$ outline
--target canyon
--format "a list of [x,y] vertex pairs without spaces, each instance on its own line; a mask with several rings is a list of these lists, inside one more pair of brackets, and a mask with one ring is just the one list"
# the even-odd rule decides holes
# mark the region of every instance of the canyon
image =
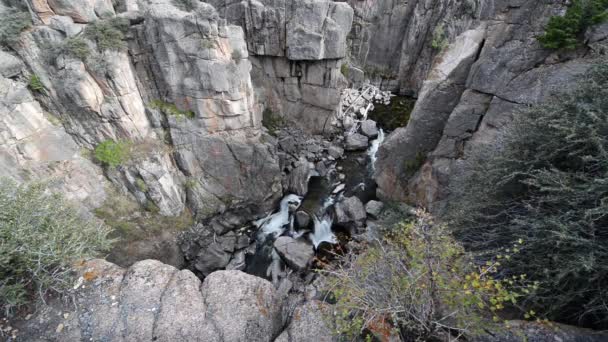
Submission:
[[[78,266],[78,278],[69,305],[58,300],[18,324],[17,341],[333,341],[332,329],[322,317],[332,306],[324,302],[323,286],[310,270],[326,250],[348,244],[347,240],[371,241],[385,203],[404,202],[399,209],[409,215],[415,205],[440,214],[450,202],[450,181],[473,150],[484,147],[500,148],[500,131],[511,122],[513,113],[571,89],[608,47],[608,23],[599,24],[586,33],[584,46],[568,52],[542,49],[537,40],[550,17],[564,12],[567,1],[485,0],[247,0],[239,1],[113,0],[27,0],[19,5],[32,15],[33,25],[9,46],[0,50],[0,175],[24,182],[41,180],[73,202],[89,216],[121,229],[123,241],[104,259],[89,260]],[[68,49],[95,24],[117,19],[127,22],[124,47],[109,50],[93,39],[86,40],[88,55],[80,58]],[[559,325],[554,329],[523,322],[518,330],[532,340],[564,340],[599,341],[607,337],[588,330]],[[387,106],[403,97],[416,99],[412,110],[406,125],[390,130],[374,121],[374,107]],[[120,142],[129,150],[128,157],[114,168],[95,159],[95,148],[106,141]],[[515,333],[474,336],[477,341],[516,341]],[[15,2],[0,0],[0,19]],[[31,87],[33,76],[41,82],[41,89]]]

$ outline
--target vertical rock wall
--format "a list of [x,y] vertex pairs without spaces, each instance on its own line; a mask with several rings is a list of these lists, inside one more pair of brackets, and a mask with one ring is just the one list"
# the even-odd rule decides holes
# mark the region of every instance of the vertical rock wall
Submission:
[[[116,9],[110,1],[31,0],[26,3],[33,13],[34,27],[21,34],[18,42],[1,53],[0,58],[9,61],[0,81],[4,84],[0,109],[0,121],[5,127],[0,152],[3,156],[0,166],[4,173],[27,179],[43,178],[47,175],[60,174],[67,193],[96,207],[103,201],[104,177],[142,205],[154,204],[161,215],[179,215],[188,205],[201,219],[222,212],[228,208],[251,205],[261,208],[270,207],[281,192],[279,167],[274,144],[261,131],[261,108],[256,103],[250,75],[251,70],[244,33],[240,27],[226,24],[209,4],[199,3],[191,12],[178,8],[172,0],[122,1]],[[128,19],[130,26],[127,36],[128,48],[102,50],[84,35],[86,28],[99,20],[106,20],[117,16]],[[132,151],[130,159],[117,168],[101,168],[92,162],[88,151],[108,139],[128,142]],[[85,41],[91,53],[84,61],[61,49],[71,38]],[[44,84],[44,91],[29,91],[26,84],[33,74]],[[7,7],[0,4],[0,13]]]
[[340,71],[341,59],[346,56],[347,50],[346,38],[351,26],[354,11],[345,3],[322,0],[312,0],[298,1],[293,0],[228,2],[217,0],[207,1],[217,8],[221,16],[230,22],[241,26],[245,32],[247,44],[253,65],[252,78],[259,99],[267,110],[267,115],[273,115],[289,123],[312,133],[320,133],[329,130],[328,122],[338,106],[342,89],[346,87],[345,79]]
[[[423,84],[408,126],[394,131],[379,150],[376,175],[381,195],[387,198],[411,201],[434,210],[440,210],[446,203],[450,178],[457,172],[458,167],[471,151],[482,144],[498,147],[500,131],[520,109],[549,100],[553,96],[573,88],[596,58],[601,58],[605,50],[601,42],[606,42],[605,24],[592,31],[585,45],[576,51],[566,52],[543,49],[536,38],[542,33],[549,18],[564,11],[565,3],[557,1],[496,1],[485,1],[478,7],[476,15],[481,21],[454,39],[433,61],[433,65],[428,77]],[[464,40],[471,43],[463,45]]]

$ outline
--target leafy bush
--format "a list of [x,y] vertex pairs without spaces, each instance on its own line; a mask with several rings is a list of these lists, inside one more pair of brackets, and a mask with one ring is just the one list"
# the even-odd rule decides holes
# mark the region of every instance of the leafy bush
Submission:
[[495,275],[499,274],[500,263],[496,261],[476,266],[471,263],[460,246],[453,240],[444,226],[436,224],[428,214],[418,210],[416,222],[402,224],[376,244],[357,254],[350,252],[332,269],[328,270],[328,290],[333,292],[337,299],[335,311],[337,332],[354,338],[368,330],[382,340],[389,340],[390,335],[398,333],[403,340],[425,341],[443,334],[459,335],[480,330],[488,320],[484,318],[493,312],[495,321],[500,320],[496,314],[507,305],[516,305],[521,292],[530,290],[531,286],[525,284],[525,278],[496,279]]
[[79,36],[74,36],[67,39],[55,46],[51,47],[50,52],[53,57],[59,55],[63,54],[80,59],[84,62],[91,53],[89,46],[83,38]]
[[587,29],[591,26],[602,22],[608,19],[608,0],[573,0],[572,4],[567,10],[564,16],[555,16],[550,19],[543,35],[538,38],[543,47],[553,49],[574,49],[578,46],[581,39]]
[[608,238],[608,66],[605,62],[591,70],[579,88],[571,94],[562,95],[554,101],[517,115],[501,141],[502,150],[486,148],[477,150],[467,162],[462,175],[453,181],[450,215],[455,232],[468,248],[479,253],[481,257],[491,255],[495,248],[523,239],[527,247],[505,264],[510,272],[527,274],[530,278],[541,282],[543,290],[527,299],[551,319],[588,324],[606,323],[608,316]]
[[16,9],[10,8],[4,12],[0,21],[0,45],[4,45],[8,46],[17,42],[21,33],[32,25],[31,17],[29,12],[23,12]]
[[71,268],[76,262],[96,255],[98,251],[108,250],[112,243],[107,237],[109,229],[83,217],[59,195],[50,193],[42,184],[18,185],[11,180],[0,178],[0,304],[6,315],[20,306],[33,302],[37,298],[44,298],[47,293],[52,292],[61,293],[73,286],[73,276]]
[[125,142],[110,140],[106,140],[101,143],[96,147],[94,151],[94,155],[95,159],[105,165],[113,168],[118,166],[124,163],[129,157],[130,152],[129,145]]
[[175,116],[179,118],[184,117],[190,119],[194,119],[196,115],[192,110],[180,110],[175,104],[166,102],[159,100],[154,100],[150,102],[150,107],[154,109],[158,109],[165,113],[165,114]]
[[29,89],[35,92],[44,93],[46,88],[44,86],[40,79],[37,75],[34,74],[30,76],[28,84]]
[[107,50],[114,50],[119,51],[126,48],[125,35],[128,31],[129,27],[129,21],[125,18],[114,17],[114,18],[103,20],[99,20],[87,26],[84,32],[84,36],[97,44],[98,49],[102,51]]
[[432,48],[437,50],[441,50],[448,45],[448,43],[443,24],[440,24],[434,29],[431,44]]

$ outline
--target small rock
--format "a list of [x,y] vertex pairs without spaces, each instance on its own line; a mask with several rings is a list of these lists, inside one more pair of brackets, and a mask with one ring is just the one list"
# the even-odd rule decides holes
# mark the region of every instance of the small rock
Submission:
[[274,247],[277,252],[286,263],[290,267],[297,271],[304,271],[314,256],[313,246],[303,239],[299,239],[297,240],[287,236],[280,236],[274,243]]
[[338,176],[338,178],[340,181],[344,181],[346,179],[346,175],[342,173],[341,172]]
[[372,139],[377,137],[379,132],[377,126],[376,122],[372,120],[366,120],[362,122],[361,126],[361,130],[362,134]]
[[295,216],[297,225],[300,228],[307,228],[310,222],[310,218],[309,214],[304,211],[298,211]]
[[341,184],[337,186],[332,192],[332,194],[336,194],[344,190],[345,188],[345,184]]
[[372,200],[365,205],[365,209],[366,213],[374,218],[378,218],[384,206],[383,202]]
[[60,323],[57,327],[56,329],[56,333],[60,333],[62,332],[64,328],[64,324]]
[[331,145],[328,149],[328,154],[332,157],[336,159],[337,159],[341,158],[344,154],[344,149],[340,147],[335,145]]
[[368,145],[369,142],[367,137],[358,133],[354,133],[347,136],[346,139],[345,149],[348,151],[352,151],[363,150],[367,149]]

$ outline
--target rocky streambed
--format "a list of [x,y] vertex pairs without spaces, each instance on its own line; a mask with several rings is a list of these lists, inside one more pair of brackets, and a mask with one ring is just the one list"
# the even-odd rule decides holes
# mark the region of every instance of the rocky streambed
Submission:
[[296,128],[288,127],[274,130],[285,192],[275,210],[259,216],[235,212],[202,222],[180,237],[180,245],[188,264],[188,268],[203,277],[219,269],[239,270],[270,280],[278,287],[287,282],[292,286],[303,279],[312,280],[307,275],[318,259],[344,249],[349,240],[366,234],[368,218],[374,219],[382,209],[383,204],[376,200],[375,190],[376,186],[372,178],[377,151],[385,136],[385,132],[369,116],[376,104],[389,105],[393,95],[370,85],[366,85],[358,89],[346,89],[341,96],[341,110],[331,122],[331,133],[323,136],[307,134]]

